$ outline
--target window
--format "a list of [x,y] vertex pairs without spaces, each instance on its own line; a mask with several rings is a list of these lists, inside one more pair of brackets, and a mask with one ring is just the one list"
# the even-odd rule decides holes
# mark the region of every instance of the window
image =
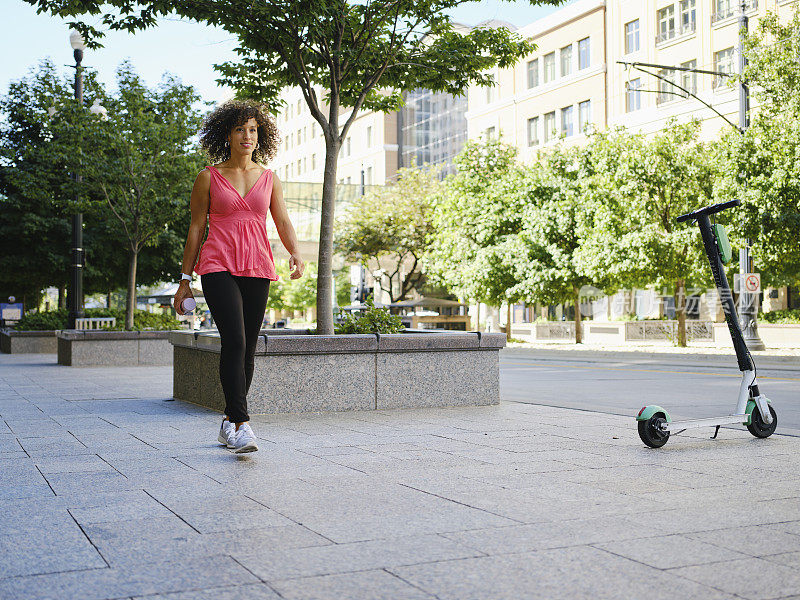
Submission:
[[368,148],[371,147],[372,143],[372,126],[368,126],[366,129],[366,144]]
[[657,11],[658,32],[657,43],[671,39],[676,36],[675,25],[675,12],[674,5],[669,5]]
[[[697,72],[683,71],[680,76],[681,86],[685,89],[692,93],[697,93]],[[697,60],[692,60],[683,63],[679,66],[689,69],[697,69]]]
[[672,69],[661,69],[658,74],[662,79],[658,79],[658,87],[657,104],[661,104],[677,98],[676,97],[676,93],[678,90],[674,87],[673,83],[675,80],[676,71]]
[[301,145],[302,143],[302,139],[301,135],[302,133],[301,129],[298,129],[297,132],[297,145]]
[[532,117],[527,120],[527,134],[528,146],[534,146],[539,144],[538,130],[539,122],[539,117]]
[[696,0],[681,0],[680,7],[681,33],[688,33],[696,31],[696,12],[695,8]]
[[495,139],[496,129],[494,126],[490,126],[492,127],[488,127],[485,131],[485,135],[487,139]]
[[529,89],[539,86],[539,74],[538,59],[534,59],[527,62],[527,85]]
[[573,106],[568,106],[561,109],[561,134],[565,137],[570,137],[574,135],[574,110]]
[[555,112],[551,112],[544,115],[544,141],[547,142],[557,137],[556,124],[556,119]]
[[300,175],[301,171],[301,161],[299,158],[297,161],[297,172],[298,176]]
[[543,57],[543,75],[544,83],[548,83],[555,80],[555,52],[551,52]]
[[586,100],[579,103],[578,108],[578,123],[579,133],[585,133],[588,125],[591,123],[591,100]]
[[637,78],[626,82],[626,112],[632,112],[641,109],[641,94],[640,90],[641,86],[641,78]]
[[640,49],[639,30],[639,20],[637,19],[625,24],[625,53],[627,54],[638,51]]
[[[732,47],[714,53],[714,70],[723,73],[734,73],[734,48]],[[713,87],[716,88],[724,85],[729,78],[721,75],[714,76]]]
[[352,182],[352,178],[353,177],[349,176],[345,179],[345,183],[348,185],[350,185]]
[[562,77],[570,75],[572,71],[572,44],[560,49],[560,73]]
[[590,65],[590,38],[588,37],[578,41],[578,69],[580,70],[588,68]]
[[288,151],[289,147],[289,136],[287,135],[284,140],[284,150]]
[[294,167],[293,163],[289,165],[290,169],[290,178],[294,178]]
[[733,5],[734,3],[730,0],[714,0],[714,12],[712,15],[712,23],[730,17],[734,15],[734,9],[738,8],[739,2],[735,3],[735,8]]
[[351,155],[351,138],[348,136],[346,139],[346,155],[349,156]]
[[316,170],[316,154],[312,154],[311,161],[311,165],[312,171]]
[[[491,83],[485,87],[486,96],[485,99],[486,103],[488,104],[496,100],[496,92],[497,78],[496,73],[487,73],[487,77]],[[434,113],[436,112],[434,106],[431,107],[431,112]]]
[[297,115],[299,116],[301,113],[301,100],[298,99],[297,102]]
[[303,172],[307,172],[307,157],[304,157],[303,160]]
[[368,185],[372,185],[373,183],[373,167],[369,166],[366,171],[366,184]]

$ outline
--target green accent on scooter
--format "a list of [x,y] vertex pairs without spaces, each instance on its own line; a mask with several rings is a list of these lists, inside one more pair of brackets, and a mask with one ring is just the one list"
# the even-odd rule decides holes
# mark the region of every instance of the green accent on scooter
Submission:
[[726,264],[730,262],[732,257],[732,248],[728,238],[727,233],[723,225],[719,224],[714,224],[712,228],[720,255],[722,262]]
[[[752,425],[752,414],[754,410],[757,410],[757,406],[754,400],[749,400],[747,403],[745,412],[748,416],[747,420],[742,425]],[[767,403],[770,404],[772,403],[771,400],[767,399]]]
[[636,419],[638,421],[647,421],[655,415],[662,412],[667,423],[672,422],[671,418],[667,411],[661,407],[656,405],[650,405],[643,408],[637,416]]

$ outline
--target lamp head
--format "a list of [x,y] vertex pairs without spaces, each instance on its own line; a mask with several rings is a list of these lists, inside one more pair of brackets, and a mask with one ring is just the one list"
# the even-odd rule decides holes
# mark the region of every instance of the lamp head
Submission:
[[82,36],[78,31],[73,29],[70,32],[69,38],[71,47],[73,48],[74,59],[79,66],[82,61],[85,46],[84,40]]

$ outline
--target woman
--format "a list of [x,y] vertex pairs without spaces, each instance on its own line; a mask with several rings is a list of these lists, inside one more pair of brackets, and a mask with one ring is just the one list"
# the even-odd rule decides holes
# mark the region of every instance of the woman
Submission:
[[[280,138],[275,122],[252,101],[229,101],[216,109],[206,118],[200,133],[201,145],[215,164],[201,171],[196,180],[190,198],[191,220],[183,257],[181,282],[174,298],[174,306],[178,314],[183,314],[182,301],[192,295],[189,285],[193,269],[200,277],[205,298],[221,337],[220,377],[226,404],[225,413],[218,437],[218,441],[239,454],[258,450],[256,438],[249,424],[246,397],[253,375],[256,344],[265,311],[270,282],[278,279],[266,230],[267,210],[271,213],[281,241],[289,253],[290,277],[295,280],[303,275],[304,263],[298,253],[296,235],[284,204],[281,183],[272,171],[261,166],[276,154]],[[207,219],[209,226],[208,238],[200,250]]]

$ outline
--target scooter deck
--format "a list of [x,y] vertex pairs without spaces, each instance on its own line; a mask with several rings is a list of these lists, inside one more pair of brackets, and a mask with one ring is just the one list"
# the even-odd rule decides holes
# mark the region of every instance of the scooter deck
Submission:
[[736,424],[748,424],[750,417],[748,414],[733,414],[731,415],[699,419],[695,419],[663,423],[661,426],[662,431],[672,433],[689,429],[693,429],[705,427],[711,427],[719,425]]

